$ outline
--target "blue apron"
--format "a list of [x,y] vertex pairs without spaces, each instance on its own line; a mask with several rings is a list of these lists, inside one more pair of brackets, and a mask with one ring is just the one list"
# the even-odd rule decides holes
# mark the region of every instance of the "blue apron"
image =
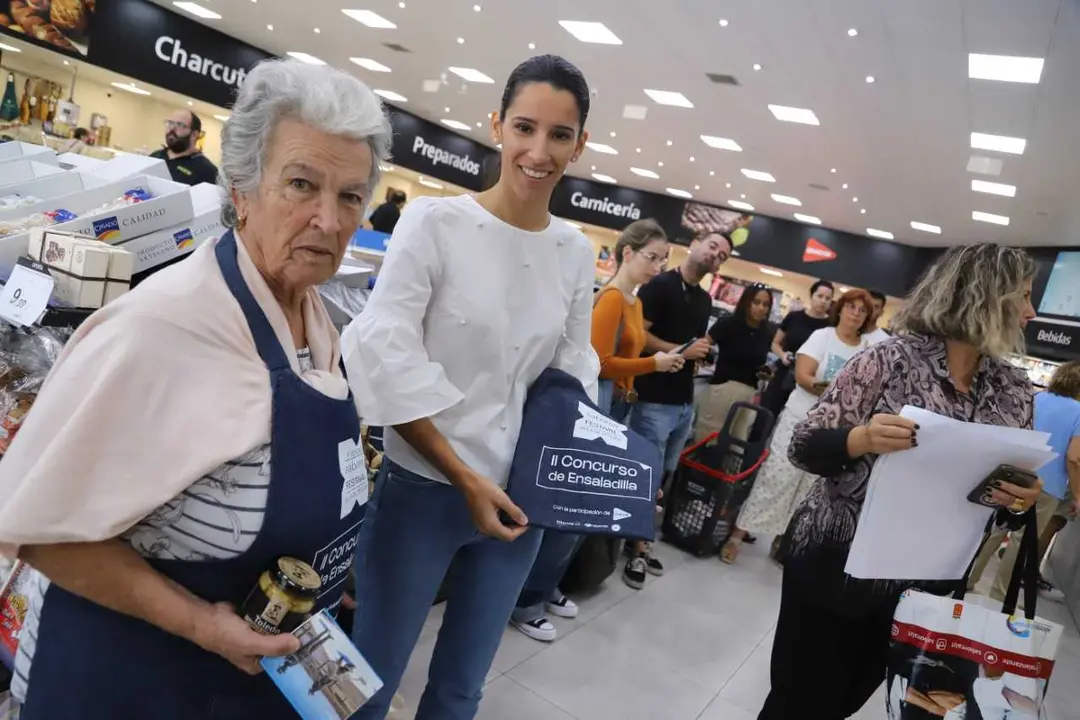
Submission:
[[[359,443],[360,423],[352,398],[337,401],[315,390],[294,373],[278,338],[241,276],[237,260],[236,240],[230,231],[214,249],[226,283],[243,310],[260,355],[269,370],[272,390],[271,479],[263,524],[252,546],[237,558],[202,562],[147,560],[158,571],[207,601],[241,604],[262,573],[281,555],[296,557],[313,565],[325,579],[316,610],[339,605],[365,507],[357,504],[341,519],[343,481],[338,444],[350,440]],[[22,720],[109,720],[296,719],[295,712],[266,675],[248,676],[223,659],[144,622],[106,609],[52,584],[45,597]]]

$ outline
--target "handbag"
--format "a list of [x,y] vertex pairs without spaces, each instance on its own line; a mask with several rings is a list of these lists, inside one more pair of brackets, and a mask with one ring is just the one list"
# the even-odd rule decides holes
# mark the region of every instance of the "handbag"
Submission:
[[623,424],[604,415],[589,398],[580,381],[562,370],[547,368],[530,388],[525,402],[522,426],[510,471],[507,491],[511,500],[525,512],[532,525],[564,532],[652,540],[655,534],[655,501],[662,477],[662,459],[659,447]]
[[[1020,552],[1001,612],[963,599],[967,581],[966,575],[952,596],[938,596],[916,590],[904,591],[895,611],[888,658],[886,704],[889,720],[922,720],[941,716],[949,720],[1034,720],[1039,719],[1063,631],[1061,626],[1036,617],[1038,566],[1038,536],[1033,508],[1026,515]],[[1024,593],[1024,615],[1015,614],[1022,586]]]

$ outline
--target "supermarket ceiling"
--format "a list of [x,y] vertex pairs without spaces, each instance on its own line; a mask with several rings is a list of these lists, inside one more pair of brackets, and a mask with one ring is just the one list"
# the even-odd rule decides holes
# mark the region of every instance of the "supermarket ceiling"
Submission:
[[[276,54],[303,52],[350,71],[377,89],[392,91],[407,99],[400,106],[431,120],[462,122],[468,136],[490,144],[486,116],[497,107],[504,79],[517,63],[535,53],[559,53],[581,67],[596,95],[588,124],[594,142],[610,146],[617,154],[590,150],[571,171],[577,176],[606,175],[625,185],[662,193],[674,189],[715,204],[748,203],[761,213],[792,219],[795,213],[820,219],[824,225],[864,235],[881,230],[910,245],[942,245],[971,240],[997,240],[1026,245],[1080,245],[1080,133],[1076,130],[1080,109],[1080,4],[1075,0],[770,0],[684,0],[661,5],[653,0],[478,0],[323,0],[199,0],[222,17],[201,22]],[[969,53],[1046,59],[1037,83],[969,78]],[[560,21],[602,23],[620,44],[582,43]],[[1026,140],[1021,152],[973,148],[973,133]],[[818,124],[781,121],[770,106],[811,110]],[[682,106],[660,104],[646,90],[680,93]],[[469,82],[449,68],[477,70],[495,82]],[[375,61],[390,72],[361,68],[351,58]],[[776,182],[753,180],[743,170],[767,172]],[[703,136],[724,147],[732,140],[742,151],[710,147]],[[342,9],[375,13],[359,22]],[[651,170],[658,178],[643,177],[631,169]],[[172,0],[153,0],[175,11]]]

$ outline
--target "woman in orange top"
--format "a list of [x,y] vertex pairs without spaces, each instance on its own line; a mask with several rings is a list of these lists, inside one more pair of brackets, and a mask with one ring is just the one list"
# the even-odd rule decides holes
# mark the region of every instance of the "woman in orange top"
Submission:
[[636,397],[633,385],[635,376],[656,372],[674,372],[683,368],[684,360],[681,354],[660,352],[647,357],[640,357],[646,342],[646,333],[641,305],[634,294],[635,289],[652,279],[664,269],[668,256],[668,242],[665,232],[655,220],[645,219],[633,222],[624,229],[615,248],[616,273],[610,282],[598,292],[594,302],[591,341],[600,361],[599,407],[612,418],[621,422],[625,420]]

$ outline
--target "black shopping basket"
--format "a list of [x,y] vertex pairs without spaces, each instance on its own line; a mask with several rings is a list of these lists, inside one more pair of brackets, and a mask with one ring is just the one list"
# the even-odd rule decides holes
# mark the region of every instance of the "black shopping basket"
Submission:
[[[662,528],[663,540],[700,557],[717,553],[732,531],[738,512],[749,493],[757,473],[767,457],[774,416],[770,411],[757,405],[741,402],[733,405],[720,432],[711,435],[683,452],[671,487]],[[732,436],[731,430],[740,410],[755,413],[755,419],[747,440]]]

